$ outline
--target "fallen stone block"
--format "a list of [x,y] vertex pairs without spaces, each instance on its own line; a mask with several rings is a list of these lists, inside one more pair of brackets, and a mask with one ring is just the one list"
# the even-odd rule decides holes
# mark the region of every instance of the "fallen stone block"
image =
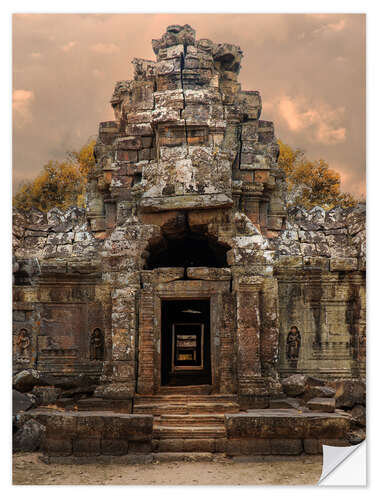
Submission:
[[335,396],[335,392],[336,392],[333,388],[329,387],[321,386],[316,386],[312,387],[308,387],[308,388],[305,394],[303,394],[302,398],[305,402],[310,400],[314,398],[332,398]]
[[364,381],[348,380],[343,380],[330,383],[330,384],[336,391],[335,397],[336,401],[336,408],[353,408],[356,404],[365,405],[366,403],[366,387]]
[[34,402],[30,396],[26,394],[24,394],[13,389],[12,396],[13,415],[14,415],[21,411],[26,411],[33,407],[34,406]]
[[331,413],[335,411],[335,399],[333,398],[328,398],[316,397],[307,402],[307,406],[310,410],[314,411],[321,412]]
[[13,378],[13,388],[18,391],[23,393],[31,391],[36,384],[38,383],[40,375],[36,370],[32,369],[27,369],[29,370],[24,370],[16,374]]
[[297,409],[301,406],[298,400],[293,398],[281,398],[279,399],[271,399],[269,404],[269,408],[280,409],[288,409],[292,408]]
[[13,452],[21,451],[26,452],[32,452],[37,451],[40,447],[46,430],[44,426],[35,420],[30,418],[17,430],[13,437]]
[[356,422],[365,427],[366,425],[366,408],[362,405],[355,405],[351,411],[352,418],[356,421]]
[[304,393],[307,387],[307,380],[305,376],[300,374],[296,374],[282,380],[281,382],[283,390],[288,396],[298,396]]

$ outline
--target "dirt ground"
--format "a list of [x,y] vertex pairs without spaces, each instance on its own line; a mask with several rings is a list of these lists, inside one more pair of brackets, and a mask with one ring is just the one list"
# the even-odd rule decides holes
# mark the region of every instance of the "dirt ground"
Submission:
[[155,463],[144,465],[106,465],[100,464],[78,465],[48,465],[40,461],[38,453],[18,453],[13,456],[13,485],[20,485],[312,485],[316,484],[320,477],[322,468],[322,456],[281,457],[267,457],[264,461],[259,458],[249,461],[235,461],[223,458],[217,461],[205,462],[185,462]]

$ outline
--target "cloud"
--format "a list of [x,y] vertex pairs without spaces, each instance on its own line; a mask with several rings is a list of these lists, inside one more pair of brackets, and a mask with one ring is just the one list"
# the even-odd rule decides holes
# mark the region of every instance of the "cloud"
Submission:
[[13,91],[13,101],[12,105],[14,113],[14,117],[17,124],[20,125],[31,121],[32,117],[30,108],[31,104],[34,99],[34,93],[31,91],[22,89],[18,89]]
[[326,25],[326,28],[332,31],[339,32],[337,31],[342,31],[345,27],[346,26],[346,22],[343,18],[336,23],[330,23]]
[[353,169],[352,165],[344,161],[339,162],[334,161],[330,163],[330,167],[334,170],[340,173],[341,181],[341,190],[351,192],[355,196],[359,198],[364,198],[366,193],[366,179],[358,175],[358,171]]
[[71,41],[66,44],[61,46],[61,50],[64,52],[68,52],[78,43],[75,41]]
[[115,44],[111,43],[104,44],[106,43],[98,43],[92,46],[91,45],[91,50],[94,52],[102,54],[112,54],[118,51],[119,51],[119,47]]
[[321,36],[327,34],[340,32],[344,30],[347,24],[345,19],[341,19],[336,22],[328,23],[323,24],[313,31],[313,35],[316,35]]
[[293,99],[288,96],[282,96],[279,101],[277,108],[281,117],[286,123],[289,129],[294,132],[310,131],[311,135],[311,139],[327,145],[331,145],[345,142],[346,138],[346,128],[340,125],[345,112],[344,106],[333,110],[329,105],[322,103],[318,103],[314,105],[309,105],[303,97]]

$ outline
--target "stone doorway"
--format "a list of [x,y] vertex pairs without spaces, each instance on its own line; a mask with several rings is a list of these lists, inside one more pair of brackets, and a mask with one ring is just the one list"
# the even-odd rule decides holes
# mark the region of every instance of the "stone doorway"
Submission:
[[187,386],[208,385],[212,383],[211,365],[210,312],[210,300],[163,300],[161,306],[161,386]]
[[[179,387],[189,387],[188,391],[195,390],[202,391],[209,390],[211,394],[219,393],[232,394],[236,389],[236,357],[234,337],[235,333],[235,319],[236,303],[235,296],[231,290],[231,271],[227,268],[160,268],[141,271],[141,288],[138,301],[139,319],[137,378],[137,393],[145,395],[168,391],[176,392]],[[204,339],[203,362],[206,358],[202,377],[192,377],[198,380],[198,386],[193,387],[194,379],[189,381],[187,377],[180,377],[182,385],[169,385],[172,383],[177,384],[176,380],[171,380],[163,373],[163,367],[168,366],[168,356],[165,352],[163,339],[173,335],[173,323],[187,323],[187,327],[193,323],[204,324],[204,331],[209,333]],[[204,321],[190,318],[199,314],[181,313],[190,308],[194,310],[200,306],[204,309]],[[165,325],[168,329],[168,319],[163,321],[168,311],[171,307],[169,334],[165,334]],[[177,310],[173,310],[174,305],[167,305],[175,303]],[[179,334],[185,335],[182,329]]]

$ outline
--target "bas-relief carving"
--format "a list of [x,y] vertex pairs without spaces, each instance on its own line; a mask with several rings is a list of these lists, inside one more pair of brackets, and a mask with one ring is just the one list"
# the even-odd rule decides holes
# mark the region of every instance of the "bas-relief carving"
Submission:
[[18,357],[23,359],[29,357],[29,349],[31,344],[31,340],[30,335],[27,330],[23,328],[19,332],[17,336],[16,343],[16,350]]
[[301,335],[297,327],[293,326],[290,330],[287,337],[287,350],[286,352],[288,360],[292,362],[297,362],[301,345]]
[[95,328],[90,337],[90,360],[103,360],[104,358],[104,338],[102,333],[100,329],[99,328]]

